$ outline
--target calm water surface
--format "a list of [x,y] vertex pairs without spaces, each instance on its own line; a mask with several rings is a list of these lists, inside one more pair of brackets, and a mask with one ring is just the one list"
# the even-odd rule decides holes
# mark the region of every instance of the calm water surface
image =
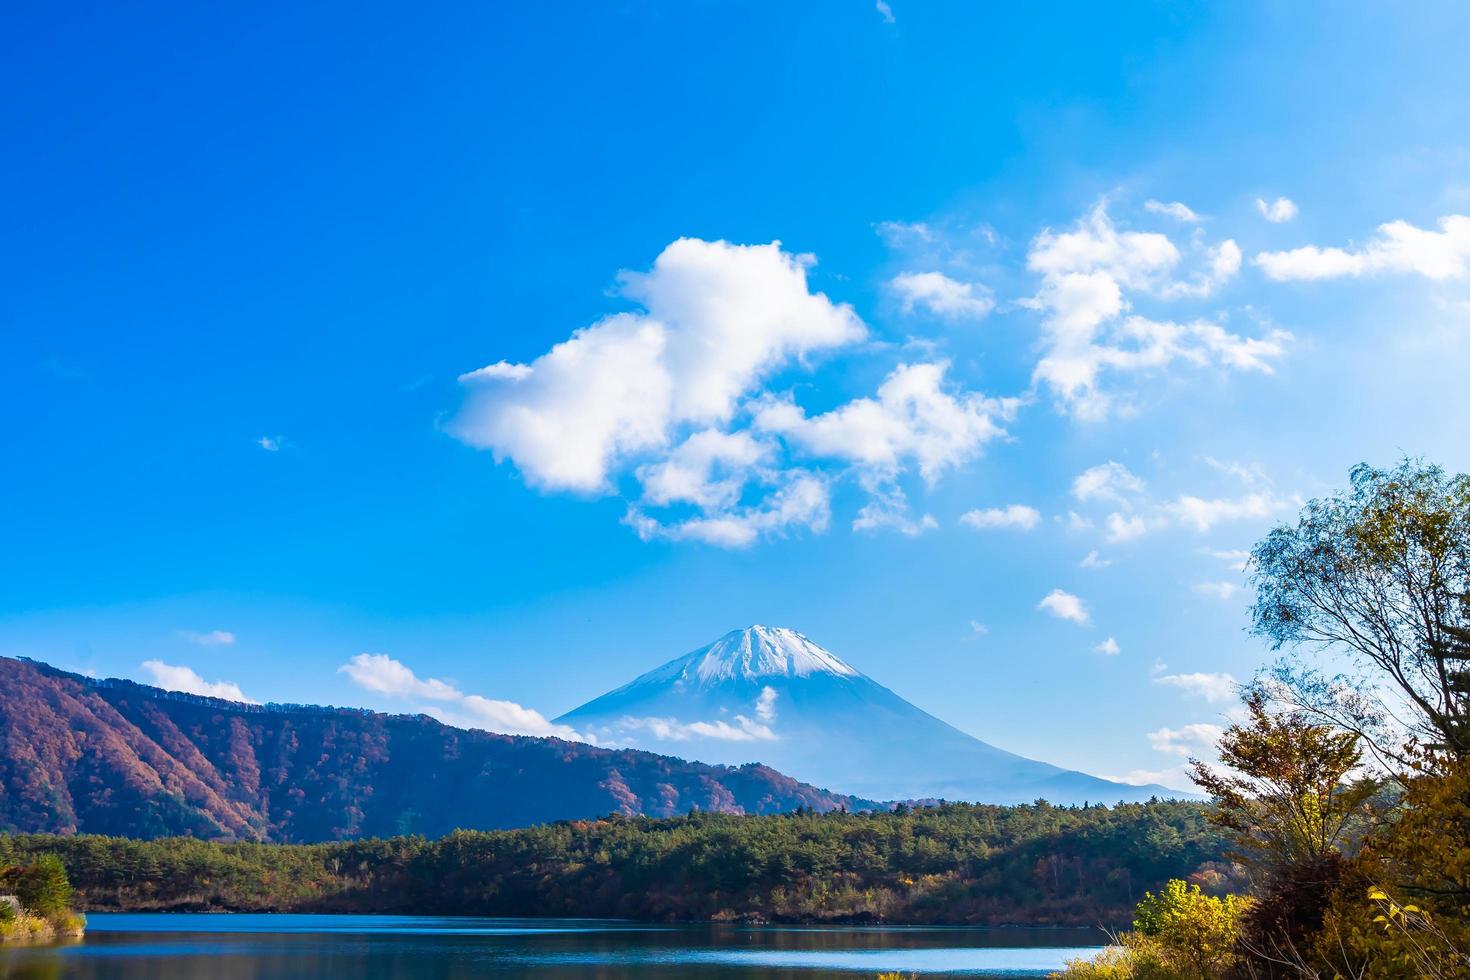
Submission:
[[23,980],[70,977],[175,980],[200,977],[240,980],[248,978],[464,978],[490,976],[531,980],[622,980],[629,978],[694,978],[698,980],[823,980],[875,976],[883,970],[932,976],[995,977],[1045,976],[1071,957],[1095,954],[1104,937],[1096,930],[973,929],[896,927],[817,928],[692,925],[667,926],[604,920],[498,919],[351,915],[161,914],[93,913],[84,942],[52,948],[0,950],[0,979]]

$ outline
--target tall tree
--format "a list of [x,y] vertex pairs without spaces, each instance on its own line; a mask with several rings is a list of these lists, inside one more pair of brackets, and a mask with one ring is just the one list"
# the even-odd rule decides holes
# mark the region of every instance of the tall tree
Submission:
[[1470,565],[1470,475],[1450,476],[1438,467],[1407,458],[1391,469],[1355,466],[1348,490],[1306,504],[1295,526],[1278,527],[1252,551],[1256,596],[1252,630],[1279,648],[1285,645],[1320,654],[1324,661],[1282,660],[1274,671],[1276,689],[1301,708],[1365,738],[1381,761],[1395,763],[1400,772],[1423,754],[1464,759],[1470,751]]

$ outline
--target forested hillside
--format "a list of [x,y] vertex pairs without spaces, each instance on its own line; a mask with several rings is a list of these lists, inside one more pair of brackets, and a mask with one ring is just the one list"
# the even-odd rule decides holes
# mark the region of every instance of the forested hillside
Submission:
[[1099,807],[946,805],[886,812],[738,816],[702,812],[663,820],[617,817],[495,832],[456,832],[438,840],[410,837],[300,846],[210,843],[188,839],[141,841],[91,836],[0,836],[0,860],[26,860],[44,851],[61,855],[86,909],[214,909],[632,917],[646,920],[759,919],[779,921],[878,921],[924,923],[1123,924],[1142,893],[1175,876],[1217,880],[1222,840],[1206,823],[1202,805],[1178,801]]
[[456,828],[505,828],[613,813],[669,816],[692,809],[748,814],[873,805],[803,784],[764,766],[710,766],[640,751],[613,750],[551,738],[511,736],[451,728],[425,716],[395,716],[354,709],[245,704],[173,693],[125,681],[95,681],[29,661],[0,658],[0,831],[98,833],[144,838],[183,835],[212,839],[307,842],[402,834],[442,835]]

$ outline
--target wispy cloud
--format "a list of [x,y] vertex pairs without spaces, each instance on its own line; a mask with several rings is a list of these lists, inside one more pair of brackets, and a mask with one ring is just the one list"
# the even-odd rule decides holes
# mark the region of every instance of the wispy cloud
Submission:
[[1156,676],[1152,681],[1157,684],[1176,688],[1189,695],[1199,697],[1210,703],[1224,702],[1234,700],[1239,686],[1238,682],[1231,674],[1222,672],[1214,673],[1195,672]]
[[217,629],[202,632],[190,630],[176,630],[177,635],[185,641],[195,645],[209,647],[234,645],[237,638],[233,632]]
[[1145,202],[1144,209],[1151,213],[1164,215],[1185,223],[1195,223],[1201,220],[1200,216],[1186,205],[1181,202],[1163,202],[1151,199]]
[[548,736],[585,741],[589,740],[570,727],[553,723],[536,711],[513,702],[464,693],[454,684],[435,678],[419,678],[410,668],[386,654],[362,652],[337,669],[364,690],[395,699],[432,702],[420,707],[421,711],[447,724],[508,734]]

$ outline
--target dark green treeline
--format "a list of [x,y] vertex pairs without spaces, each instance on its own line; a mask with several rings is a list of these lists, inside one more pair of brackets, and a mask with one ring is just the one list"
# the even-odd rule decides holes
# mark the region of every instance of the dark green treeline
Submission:
[[0,863],[29,861],[42,852],[60,855],[75,885],[80,906],[92,910],[196,909],[620,917],[648,920],[759,919],[775,921],[882,921],[911,923],[1112,924],[1126,922],[1142,892],[1220,860],[1224,845],[1196,803],[1159,801],[1110,807],[996,806],[952,804],[887,812],[738,816],[704,813],[666,819],[612,817],[493,832],[457,832],[436,840],[405,837],[310,845],[214,843],[184,837],[144,841],[98,836],[0,835]]

